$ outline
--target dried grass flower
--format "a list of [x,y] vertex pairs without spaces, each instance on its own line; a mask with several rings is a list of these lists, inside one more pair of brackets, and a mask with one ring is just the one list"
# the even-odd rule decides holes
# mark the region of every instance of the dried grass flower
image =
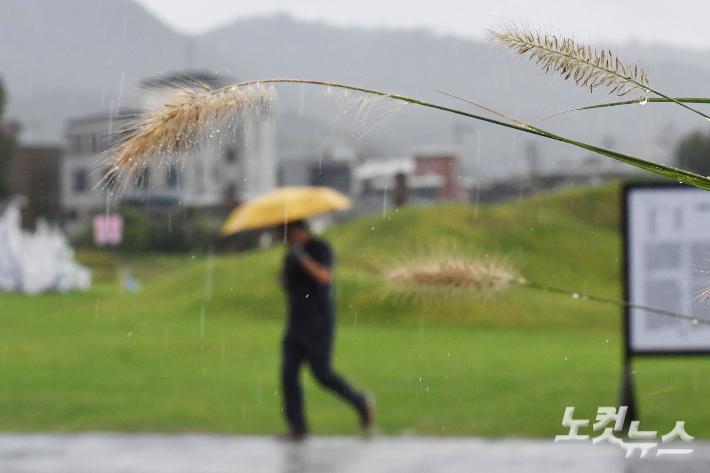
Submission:
[[448,295],[453,294],[481,296],[491,296],[504,290],[513,282],[523,282],[515,273],[505,265],[491,260],[441,258],[423,260],[400,265],[392,269],[385,274],[385,280],[392,284],[397,292],[405,292],[410,291],[414,293],[427,292],[438,292]]
[[504,20],[499,23],[496,29],[487,29],[487,34],[491,40],[502,45],[518,55],[527,57],[539,66],[547,73],[557,74],[566,80],[572,79],[578,85],[589,88],[592,92],[598,88],[609,88],[610,92],[622,96],[639,89],[642,91],[642,101],[651,89],[646,71],[637,65],[628,66],[608,49],[597,49],[585,44],[579,43],[572,39],[535,31],[532,27],[513,20]]
[[130,180],[123,177],[138,178],[149,163],[155,160],[173,161],[178,153],[187,153],[199,146],[200,142],[213,131],[225,130],[236,125],[254,114],[270,114],[275,94],[274,88],[256,84],[245,87],[231,86],[213,91],[203,85],[204,93],[199,93],[189,89],[179,89],[169,90],[167,100],[164,104],[155,110],[146,112],[131,123],[128,128],[119,132],[126,137],[108,151],[105,159],[110,165],[110,169],[103,179],[104,184],[119,177],[125,184]]

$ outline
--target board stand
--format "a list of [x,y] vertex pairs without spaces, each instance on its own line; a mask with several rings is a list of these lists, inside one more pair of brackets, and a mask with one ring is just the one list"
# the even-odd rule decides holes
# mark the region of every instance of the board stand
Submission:
[[620,399],[619,406],[627,406],[626,416],[625,417],[623,423],[622,431],[625,432],[629,431],[631,421],[639,420],[635,397],[635,392],[631,361],[629,357],[625,356],[621,382]]

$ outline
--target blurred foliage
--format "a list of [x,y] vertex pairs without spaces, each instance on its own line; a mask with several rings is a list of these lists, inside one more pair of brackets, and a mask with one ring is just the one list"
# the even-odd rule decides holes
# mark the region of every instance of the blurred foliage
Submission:
[[705,176],[710,176],[710,134],[705,135],[699,129],[687,135],[680,140],[676,148],[675,155],[677,165],[692,172]]
[[122,260],[119,256],[113,253],[102,250],[85,250],[75,253],[75,261],[90,268],[92,272],[92,279],[96,282],[112,282],[117,280],[120,269],[123,265]]
[[[6,137],[0,128],[0,199],[3,199],[9,196],[11,192],[11,177],[12,163],[15,150],[15,143],[13,137]],[[6,93],[0,77],[0,126],[1,128],[3,123],[3,114],[6,101]]]
[[124,206],[117,209],[116,212],[122,215],[124,219],[123,238],[121,246],[123,249],[139,251],[147,249],[148,244],[150,240],[150,230],[148,220],[144,212],[133,207],[128,206]]
[[[192,251],[205,252],[211,245],[218,232],[218,225],[204,215],[191,216],[182,210],[164,214],[147,215],[143,209],[134,206],[122,205],[111,210],[111,213],[120,214],[124,220],[123,240],[118,249],[134,252],[167,252],[171,253]],[[74,244],[81,248],[94,248],[93,237],[93,228],[90,223],[74,238]]]

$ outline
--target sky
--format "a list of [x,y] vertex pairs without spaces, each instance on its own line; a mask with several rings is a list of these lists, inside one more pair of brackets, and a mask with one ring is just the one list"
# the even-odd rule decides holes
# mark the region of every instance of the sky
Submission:
[[166,24],[183,33],[198,34],[243,18],[284,13],[298,20],[315,21],[337,26],[349,26],[370,28],[427,29],[439,34],[448,34],[466,38],[482,39],[486,28],[493,26],[498,19],[512,15],[558,32],[586,41],[659,43],[696,49],[710,49],[710,31],[707,20],[710,16],[710,0],[442,0],[260,0],[256,1],[228,0],[134,0],[163,20]]

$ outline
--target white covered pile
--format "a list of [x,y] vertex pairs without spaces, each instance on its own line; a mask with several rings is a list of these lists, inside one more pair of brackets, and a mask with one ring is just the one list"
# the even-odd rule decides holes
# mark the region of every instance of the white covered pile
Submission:
[[46,222],[38,221],[35,233],[24,231],[21,227],[20,201],[16,200],[10,202],[0,218],[0,291],[17,291],[27,294],[36,294],[50,290],[65,292],[73,289],[86,290],[91,286],[91,271],[73,260],[74,252],[59,229],[50,227]]

